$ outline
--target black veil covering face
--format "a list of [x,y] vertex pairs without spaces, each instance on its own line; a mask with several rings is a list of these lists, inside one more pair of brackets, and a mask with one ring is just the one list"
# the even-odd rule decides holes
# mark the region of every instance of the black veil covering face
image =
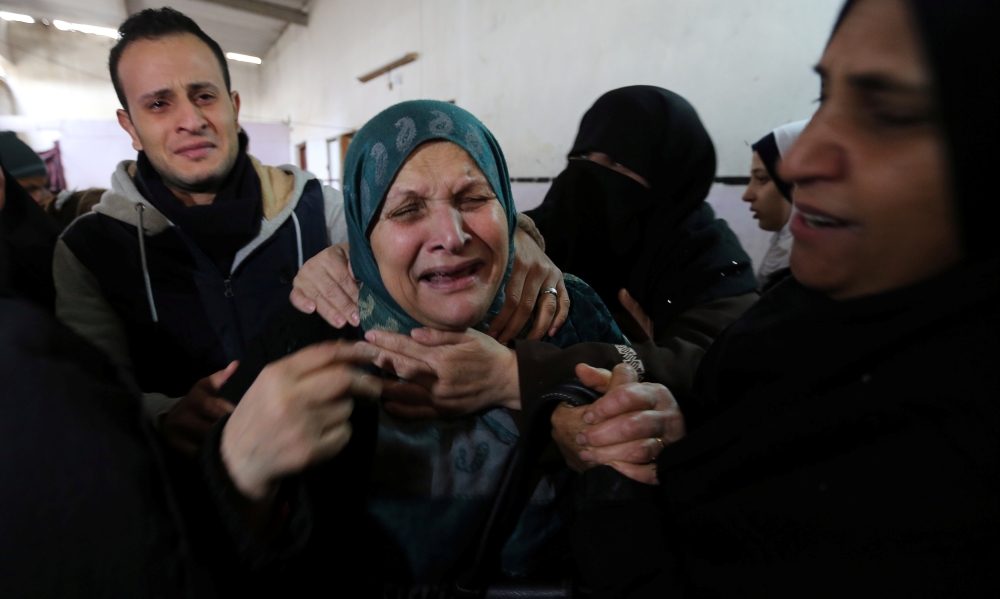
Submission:
[[0,209],[0,296],[19,297],[29,300],[51,312],[54,311],[55,292],[52,274],[52,265],[54,250],[61,228],[33,199],[7,170],[3,167],[5,201]]
[[[695,305],[752,291],[755,286],[750,260],[734,234],[704,201],[714,181],[716,157],[713,143],[693,107],[683,97],[664,89],[650,86],[633,86],[614,90],[602,96],[584,116],[566,169],[556,178],[542,205],[529,213],[546,239],[546,252],[561,269],[585,280],[614,312],[623,310],[616,295],[625,287],[659,326]],[[626,175],[590,161],[571,159],[592,152],[603,152],[650,183],[649,189]]]

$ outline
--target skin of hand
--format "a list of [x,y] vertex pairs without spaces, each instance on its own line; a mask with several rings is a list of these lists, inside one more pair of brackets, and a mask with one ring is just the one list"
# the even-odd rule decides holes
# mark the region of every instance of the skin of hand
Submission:
[[520,394],[517,363],[515,352],[484,334],[471,329],[461,333],[422,328],[411,331],[412,337],[381,331],[368,331],[365,338],[378,352],[377,365],[405,379],[407,383],[390,385],[384,395],[386,410],[402,416],[415,417],[441,416],[456,417],[474,413],[493,406],[500,406],[520,410]]
[[644,484],[658,484],[655,459],[663,448],[685,436],[684,418],[674,398],[667,388],[659,384],[639,383],[634,368],[621,363],[611,372],[581,364],[576,367],[576,375],[588,386],[606,394],[592,404],[575,408],[565,404],[558,407],[552,414],[553,436],[571,468],[579,472],[598,465],[610,465],[624,475]]
[[623,307],[627,310],[628,314],[631,318],[632,322],[627,324],[622,323],[624,328],[629,330],[625,331],[631,338],[639,342],[653,339],[654,329],[653,323],[651,319],[644,311],[640,304],[631,296],[627,290],[623,288],[619,291],[618,298]]
[[[501,311],[493,321],[489,334],[503,343],[513,339],[524,326],[538,302],[538,312],[528,339],[539,340],[546,334],[555,335],[568,317],[570,302],[561,273],[532,239],[520,229],[515,235],[516,254],[512,275],[505,289],[506,301]],[[294,279],[290,300],[295,307],[305,313],[318,312],[330,325],[341,329],[348,322],[355,326],[360,324],[357,305],[359,289],[350,266],[349,244],[341,243],[324,250],[305,263]],[[539,299],[539,291],[551,287],[558,289],[558,297],[546,294]]]
[[351,269],[349,244],[345,242],[327,248],[306,262],[298,272],[293,282],[293,289],[290,295],[290,301],[300,311],[310,314],[316,311],[332,326],[339,329],[349,322],[356,327],[360,324],[358,309],[359,288]]
[[170,445],[182,453],[190,457],[195,455],[203,439],[218,420],[235,409],[234,405],[218,396],[218,392],[238,366],[238,362],[234,361],[224,369],[198,381],[185,396],[176,403],[161,419],[160,428],[164,437]]
[[378,353],[368,345],[337,342],[311,346],[267,366],[254,382],[232,414],[222,433],[220,449],[221,459],[236,489],[251,502],[265,502],[272,498],[281,478],[300,472],[311,465],[334,457],[347,445],[352,433],[349,419],[354,407],[354,397],[378,398],[383,389],[380,380],[359,370],[355,365],[371,363]]
[[[525,231],[519,229],[515,235],[515,258],[511,277],[505,287],[505,301],[501,310],[493,320],[487,334],[504,344],[515,338],[525,326],[538,304],[535,322],[527,337],[531,340],[541,340],[545,335],[554,336],[567,319],[570,307],[570,299],[564,283],[562,273]],[[538,295],[545,288],[557,288],[558,296],[550,294]]]

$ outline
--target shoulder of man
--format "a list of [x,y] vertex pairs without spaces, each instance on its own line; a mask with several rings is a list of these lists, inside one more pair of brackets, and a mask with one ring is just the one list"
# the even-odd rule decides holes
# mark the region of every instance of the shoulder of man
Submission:
[[347,231],[342,192],[330,186],[323,184],[322,180],[311,173],[291,164],[285,164],[277,167],[265,165],[255,158],[251,156],[256,171],[261,180],[265,218],[270,219],[278,215],[291,203],[297,204],[311,181],[316,181],[322,195],[324,215],[330,244],[335,244],[347,241]]

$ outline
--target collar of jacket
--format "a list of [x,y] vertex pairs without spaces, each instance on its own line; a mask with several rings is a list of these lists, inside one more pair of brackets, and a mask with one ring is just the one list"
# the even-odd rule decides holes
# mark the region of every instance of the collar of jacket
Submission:
[[[261,181],[264,221],[256,238],[243,247],[235,256],[232,271],[251,252],[269,238],[290,216],[295,209],[307,182],[315,177],[291,164],[274,167],[263,165],[251,155],[252,163]],[[145,235],[154,236],[175,225],[170,221],[142,196],[133,181],[136,171],[135,161],[129,160],[120,162],[111,178],[111,188],[103,194],[99,203],[93,207],[93,211],[133,226],[138,226],[137,204],[143,204],[143,230]]]

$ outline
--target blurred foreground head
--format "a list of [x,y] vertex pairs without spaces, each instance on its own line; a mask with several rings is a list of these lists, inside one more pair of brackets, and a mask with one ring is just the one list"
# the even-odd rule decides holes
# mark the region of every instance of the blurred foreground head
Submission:
[[849,298],[884,292],[934,277],[963,262],[997,255],[987,227],[992,227],[989,176],[997,161],[997,100],[1000,76],[996,31],[1000,4],[986,0],[849,0],[816,70],[821,78],[820,108],[779,167],[781,176],[795,185],[792,230],[795,240],[790,266],[798,280],[835,298]]

